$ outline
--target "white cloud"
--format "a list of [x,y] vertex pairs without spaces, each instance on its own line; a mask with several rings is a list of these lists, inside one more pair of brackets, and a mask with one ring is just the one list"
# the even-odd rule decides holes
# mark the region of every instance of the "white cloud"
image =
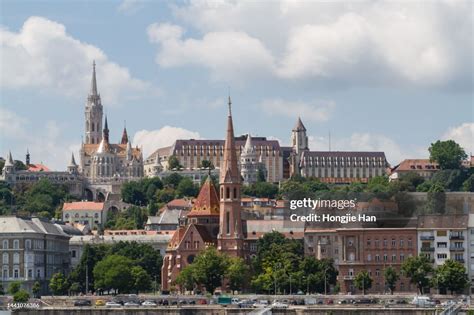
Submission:
[[277,115],[295,118],[299,116],[304,120],[307,120],[315,122],[325,121],[329,120],[331,113],[335,106],[334,102],[330,101],[324,101],[320,102],[316,101],[310,103],[299,101],[288,101],[280,99],[266,99],[259,105],[265,113],[269,115]]
[[138,11],[144,7],[145,1],[143,0],[123,0],[119,5],[117,8],[118,11],[124,13],[134,13]]
[[[263,76],[271,76],[286,80],[325,80],[341,82],[353,85],[382,84],[405,84],[423,86],[472,85],[472,65],[472,46],[464,44],[472,41],[472,2],[466,1],[410,2],[345,2],[298,1],[284,0],[278,1],[190,1],[173,7],[176,19],[184,26],[161,24],[161,32],[171,31],[164,40],[163,36],[158,40],[150,35],[153,42],[160,43],[156,60],[161,66],[174,67],[189,65],[198,65],[210,70],[214,79],[251,80]],[[199,35],[184,37],[184,28],[195,29]],[[150,28],[160,29],[160,25],[155,24]]]
[[132,77],[128,69],[111,61],[103,51],[97,47],[77,40],[67,33],[64,25],[41,17],[30,17],[25,22],[19,32],[10,31],[4,28],[0,28],[0,40],[2,52],[2,72],[0,83],[1,88],[21,89],[27,87],[39,88],[43,90],[47,87],[51,92],[72,96],[85,98],[89,90],[93,59],[97,64],[97,71],[98,87],[105,105],[116,104],[129,98],[134,98],[152,89],[149,83]]
[[442,139],[447,140],[452,140],[456,141],[459,145],[463,147],[467,154],[472,154],[474,151],[474,123],[472,122],[470,123],[464,123],[456,127],[450,128],[442,137]]
[[167,24],[153,24],[148,27],[148,35],[151,42],[160,44],[160,49],[156,57],[156,62],[163,67],[173,67],[189,65],[198,66],[203,66],[210,69],[214,80],[228,80],[268,73],[272,71],[274,61],[270,53],[259,40],[250,36],[243,32],[212,32],[205,34],[203,38],[199,40],[193,39],[183,39],[183,30],[179,26]]
[[165,126],[160,129],[154,130],[141,130],[136,132],[134,136],[132,141],[133,145],[138,145],[139,147],[143,147],[144,153],[145,158],[152,153],[157,149],[161,147],[165,147],[173,144],[175,140],[180,139],[199,139],[201,138],[198,132],[190,131],[182,128],[169,126]]

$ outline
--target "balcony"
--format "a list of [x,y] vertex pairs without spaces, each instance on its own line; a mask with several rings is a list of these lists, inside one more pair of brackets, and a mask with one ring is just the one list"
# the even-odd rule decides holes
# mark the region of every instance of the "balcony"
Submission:
[[458,251],[463,251],[465,250],[464,247],[457,247],[451,246],[450,249],[450,251],[455,251],[460,252]]
[[450,235],[449,238],[451,240],[463,240],[465,239],[463,235]]
[[433,240],[436,238],[432,235],[422,235],[421,237],[420,235],[420,240]]
[[455,261],[463,264],[465,263],[465,260],[463,259],[455,259]]
[[433,247],[421,247],[421,251],[424,252],[432,252],[436,249]]
[[355,276],[351,275],[353,276],[349,275],[347,275],[343,276],[343,279],[346,280],[354,280],[355,278]]

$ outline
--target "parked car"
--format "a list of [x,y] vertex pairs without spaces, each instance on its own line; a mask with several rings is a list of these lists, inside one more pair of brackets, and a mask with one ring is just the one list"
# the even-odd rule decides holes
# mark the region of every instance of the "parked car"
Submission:
[[253,304],[253,307],[256,308],[264,308],[269,306],[269,304],[267,300],[258,300],[257,302]]
[[282,302],[276,301],[274,301],[271,306],[273,307],[271,308],[275,308],[286,309],[288,308],[288,304]]
[[145,306],[151,307],[152,306],[157,306],[157,304],[153,301],[147,301],[149,300],[145,301],[140,305]]
[[254,302],[251,301],[247,299],[243,300],[240,300],[238,304],[240,308],[249,308],[253,307]]
[[105,306],[108,307],[121,307],[122,305],[122,304],[116,301],[109,301],[105,303]]
[[129,307],[137,307],[141,305],[138,302],[134,301],[129,301],[125,303],[124,306]]
[[239,298],[232,298],[231,300],[231,304],[238,305],[240,300]]
[[334,304],[334,300],[330,299],[329,298],[326,302],[326,304],[330,305]]
[[102,306],[106,306],[104,305],[106,304],[104,300],[99,300],[101,299],[95,301],[95,306],[100,306],[98,307]]
[[77,300],[74,302],[74,306],[81,307],[91,306],[92,304],[90,300]]
[[165,299],[165,300],[162,301],[162,305],[164,306],[168,306],[169,305],[169,301]]
[[197,304],[200,305],[206,305],[207,304],[207,300],[205,299],[202,299],[198,300]]

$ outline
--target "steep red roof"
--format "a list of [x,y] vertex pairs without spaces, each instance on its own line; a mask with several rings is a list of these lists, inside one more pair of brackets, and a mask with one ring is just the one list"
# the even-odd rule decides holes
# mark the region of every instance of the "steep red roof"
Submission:
[[191,211],[188,215],[188,217],[196,216],[209,215],[219,215],[219,206],[220,206],[218,197],[217,192],[212,182],[209,177],[202,186],[198,196],[195,200],[193,207]]

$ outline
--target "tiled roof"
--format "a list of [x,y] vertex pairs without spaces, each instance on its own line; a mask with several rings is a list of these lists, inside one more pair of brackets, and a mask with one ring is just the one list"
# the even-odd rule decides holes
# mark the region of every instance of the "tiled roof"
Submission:
[[198,196],[194,201],[194,204],[191,211],[188,215],[189,218],[196,215],[200,216],[205,215],[219,215],[219,206],[220,208],[219,199],[215,187],[209,177],[202,186]]
[[[126,152],[127,144],[109,144],[109,146],[110,150],[119,156],[125,156]],[[99,144],[83,144],[82,150],[83,149],[86,156],[90,156],[94,154],[99,148]],[[141,153],[140,149],[136,147],[137,148],[132,148],[132,153],[135,158],[139,158]]]
[[92,211],[90,210],[98,211],[103,210],[104,206],[104,202],[96,202],[83,201],[79,202],[76,202],[64,203],[63,207],[63,211],[76,210],[87,210]]
[[42,164],[29,164],[28,167],[27,171],[32,172],[38,172],[42,171],[47,172],[51,170],[46,166]]
[[439,166],[437,162],[432,162],[428,159],[405,159],[397,166],[392,170],[392,172],[397,171],[414,171],[418,170],[429,171],[434,171],[439,170]]
[[170,209],[177,208],[191,208],[192,206],[192,200],[184,198],[180,198],[182,199],[175,199],[167,203],[167,207]]

